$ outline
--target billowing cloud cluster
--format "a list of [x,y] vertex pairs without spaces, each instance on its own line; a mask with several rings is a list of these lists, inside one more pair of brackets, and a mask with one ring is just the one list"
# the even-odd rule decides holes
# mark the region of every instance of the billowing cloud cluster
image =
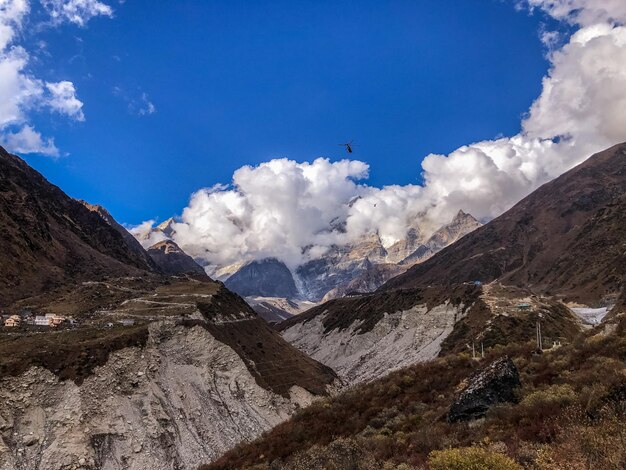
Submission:
[[[48,82],[32,75],[28,69],[30,55],[23,47],[15,43],[17,34],[23,27],[32,6],[30,0],[0,0],[0,144],[12,151],[23,153],[37,153],[55,156],[59,154],[52,138],[45,139],[29,123],[30,113],[46,110],[58,113],[79,121],[84,121],[83,104],[77,97],[74,85],[71,81]],[[56,24],[67,21],[83,26],[93,15],[112,15],[111,8],[95,0],[42,0],[42,4]]]
[[[303,164],[283,159],[236,171],[231,186],[219,186],[195,192],[175,227],[174,240],[192,255],[220,265],[253,258],[276,256],[293,266],[312,256],[320,254],[331,244],[352,242],[369,233],[378,233],[386,245],[402,238],[409,227],[416,224],[426,230],[446,222],[461,208],[481,219],[490,219],[500,214],[542,184],[570,169],[593,153],[626,139],[626,26],[626,2],[622,0],[526,0],[517,4],[530,10],[539,9],[559,20],[575,25],[577,29],[560,48],[549,50],[551,66],[543,81],[542,93],[532,105],[516,136],[464,146],[449,155],[429,155],[422,161],[424,185],[370,187],[361,182],[367,177],[368,165],[357,161],[330,162],[324,158]],[[544,42],[553,47],[557,33],[544,32]]]

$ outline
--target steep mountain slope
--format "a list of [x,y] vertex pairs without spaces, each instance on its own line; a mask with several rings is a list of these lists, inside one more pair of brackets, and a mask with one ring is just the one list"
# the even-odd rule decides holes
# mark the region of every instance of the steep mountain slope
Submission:
[[424,236],[419,228],[420,227],[413,227],[408,230],[406,237],[386,249],[386,261],[393,263],[398,263],[413,253],[424,241]]
[[204,269],[198,264],[175,243],[170,240],[165,240],[155,244],[147,249],[147,253],[159,269],[164,273],[174,275],[179,274],[192,273],[197,274],[202,276],[206,276]]
[[[216,282],[181,280],[163,280],[156,289],[129,290],[122,279],[104,290],[119,286],[126,294],[111,303],[111,298],[103,298],[96,317],[87,317],[79,328],[41,333],[19,331],[9,335],[0,335],[0,399],[13,405],[0,409],[0,469],[19,469],[80,467],[120,469],[135,468],[191,468],[214,458],[237,443],[250,440],[282,421],[300,407],[309,404],[314,397],[327,394],[335,379],[333,372],[288,345],[238,297]],[[118,326],[121,319],[134,319],[133,326]]]
[[0,253],[0,305],[6,305],[21,297],[36,294],[67,282],[78,280],[96,279],[110,274],[133,276],[140,275],[154,269],[147,258],[125,240],[122,235],[99,215],[65,194],[58,188],[51,184],[19,158],[9,154],[0,147]]
[[292,274],[285,264],[274,258],[263,259],[265,260],[253,261],[246,264],[226,280],[225,285],[233,291],[243,296],[277,297],[290,298],[296,297],[298,293]]
[[390,279],[405,272],[407,267],[399,264],[387,263],[381,264],[372,264],[368,265],[366,270],[349,281],[334,288],[327,292],[322,300],[323,302],[348,295],[372,293]]
[[351,293],[366,293],[373,292],[389,280],[403,273],[412,265],[422,262],[452,243],[481,226],[482,224],[469,214],[460,211],[450,223],[441,227],[425,240],[417,228],[411,228],[405,239],[386,249],[384,258],[378,259],[376,263],[367,262],[360,265],[361,272],[354,272],[352,278],[328,291],[322,300],[325,301],[345,296]]
[[541,187],[501,216],[466,236],[423,263],[415,266],[383,286],[383,290],[430,285],[447,285],[476,280],[487,282],[497,280],[502,283],[528,287],[537,292],[557,294],[567,299],[589,304],[599,304],[603,299],[615,297],[623,289],[626,260],[626,144],[621,144],[593,156],[577,167]]
[[[351,384],[377,379],[396,369],[452,352],[470,352],[482,345],[486,350],[513,342],[529,340],[535,337],[536,322],[541,319],[545,345],[558,341],[569,342],[581,331],[580,322],[570,310],[554,300],[535,296],[529,291],[503,286],[478,286],[471,283],[452,286],[389,290],[366,295],[356,295],[332,300],[277,325],[285,339],[310,356],[334,369],[345,383]],[[528,304],[528,309],[518,309],[519,304]]]
[[302,300],[296,300],[277,297],[260,297],[250,296],[245,298],[246,301],[260,317],[271,323],[279,323],[303,312],[315,306],[315,303]]
[[[315,257],[296,267],[292,274],[281,260],[273,258],[250,261],[243,259],[228,265],[203,265],[207,273],[213,278],[227,283],[229,287],[244,296],[282,298],[286,300],[306,300],[314,303],[342,296],[354,291],[372,292],[393,277],[403,272],[415,263],[423,261],[444,247],[481,225],[471,216],[460,211],[451,222],[441,227],[433,234],[423,233],[419,226],[410,227],[405,238],[386,248],[378,234],[371,233],[344,245],[333,245],[324,255]],[[176,224],[173,219],[169,219],[158,226],[144,232],[133,232],[146,249],[153,243],[169,239],[176,240]]]
[[146,264],[150,266],[154,270],[158,272],[159,268],[152,258],[148,254],[134,236],[127,231],[122,225],[118,223],[110,213],[103,207],[99,205],[91,204],[83,200],[79,200],[80,203],[93,212],[97,213],[98,215],[121,235],[128,246],[131,250],[144,260]]

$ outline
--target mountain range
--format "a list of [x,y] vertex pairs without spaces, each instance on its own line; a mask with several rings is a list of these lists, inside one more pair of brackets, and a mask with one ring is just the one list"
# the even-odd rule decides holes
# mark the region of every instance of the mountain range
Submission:
[[[402,273],[415,264],[423,262],[439,251],[482,225],[470,215],[460,211],[449,223],[444,225],[431,234],[423,233],[417,224],[409,229],[405,238],[386,248],[377,233],[368,235],[355,242],[340,246],[334,246],[323,256],[310,260],[291,271],[281,260],[274,258],[237,262],[227,266],[214,267],[211,272],[217,279],[223,281],[229,289],[245,297],[253,307],[271,321],[280,321],[302,311],[301,304],[307,306],[355,292],[373,292],[391,278]],[[174,220],[169,219],[146,234],[139,234],[138,239],[146,244],[147,240],[176,238]],[[284,310],[287,301],[297,306]]]
[[[170,219],[158,228],[161,239],[145,248],[102,207],[72,199],[21,160],[0,148],[0,249],[0,307],[4,315],[18,315],[23,323],[0,331],[0,400],[11,405],[0,408],[0,469],[71,468],[192,468],[212,462],[210,469],[375,468],[430,465],[435,451],[470,448],[491,458],[496,454],[539,468],[548,454],[552,462],[567,462],[586,449],[578,445],[582,428],[599,440],[604,453],[621,448],[608,438],[623,421],[624,333],[626,329],[626,143],[590,157],[587,161],[536,190],[502,215],[483,226],[461,210],[452,221],[429,235],[412,226],[405,239],[387,248],[375,233],[291,270],[278,259],[262,259],[223,268],[225,282],[215,281],[172,240],[176,224]],[[48,314],[73,319],[55,328],[27,324],[33,316]]]

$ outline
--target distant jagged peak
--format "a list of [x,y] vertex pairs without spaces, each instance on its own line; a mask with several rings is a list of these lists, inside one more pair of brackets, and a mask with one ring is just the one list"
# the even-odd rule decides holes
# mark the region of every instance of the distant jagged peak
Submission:
[[161,232],[167,236],[168,237],[172,237],[175,232],[174,224],[176,223],[175,218],[171,217],[166,220],[157,226],[155,229]]
[[165,239],[154,244],[147,249],[150,250],[159,250],[165,252],[166,254],[175,253],[185,253],[174,241],[169,239]]
[[462,222],[469,223],[474,223],[480,225],[478,226],[482,225],[478,220],[469,213],[465,212],[461,208],[456,215],[454,217],[449,225]]

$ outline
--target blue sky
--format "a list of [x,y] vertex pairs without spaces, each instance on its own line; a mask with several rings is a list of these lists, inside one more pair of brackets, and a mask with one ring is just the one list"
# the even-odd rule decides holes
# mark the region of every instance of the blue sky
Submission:
[[[84,28],[73,25],[25,31],[23,40],[34,59],[30,69],[47,80],[72,80],[84,105],[84,123],[44,114],[32,120],[43,134],[53,136],[63,156],[57,159],[33,155],[24,156],[28,162],[71,195],[106,206],[120,222],[137,223],[150,218],[164,219],[183,210],[192,192],[219,183],[229,183],[236,168],[282,157],[306,162],[323,155],[336,160],[347,156],[337,144],[352,139],[359,145],[351,157],[370,164],[370,185],[419,183],[420,162],[429,152],[448,153],[464,144],[519,132],[521,117],[541,91],[541,79],[549,67],[538,35],[546,16],[516,11],[513,1],[472,0],[263,2],[184,0],[174,2],[135,0],[114,5],[114,18],[96,17]],[[37,54],[36,42],[43,40],[48,46]],[[152,103],[156,112],[148,113],[147,102]]]

